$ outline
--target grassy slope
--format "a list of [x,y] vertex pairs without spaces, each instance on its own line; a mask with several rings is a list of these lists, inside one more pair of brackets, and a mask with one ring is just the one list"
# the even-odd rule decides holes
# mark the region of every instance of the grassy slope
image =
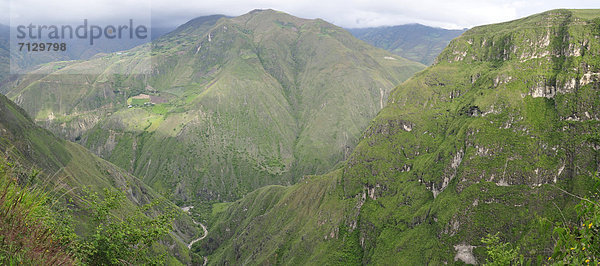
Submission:
[[0,158],[0,193],[0,210],[1,214],[0,219],[0,263],[8,265],[20,265],[24,264],[31,265],[71,265],[75,263],[73,256],[65,252],[66,248],[57,231],[64,230],[62,226],[57,228],[49,225],[53,219],[49,217],[50,208],[42,191],[23,187],[18,184],[19,175],[12,172],[13,167],[1,157]]
[[416,75],[394,90],[387,105],[373,121],[344,167],[328,175],[311,178],[287,188],[267,187],[254,192],[216,215],[216,222],[208,236],[198,249],[209,256],[210,263],[260,262],[354,264],[362,263],[408,265],[454,263],[456,254],[455,245],[474,246],[473,253],[478,262],[484,261],[484,251],[480,239],[487,234],[499,232],[502,239],[521,245],[521,251],[528,259],[544,261],[552,251],[551,224],[574,218],[573,206],[578,200],[559,191],[556,186],[583,196],[589,191],[589,176],[600,168],[598,145],[589,138],[599,134],[600,104],[600,41],[600,10],[579,11],[555,10],[516,21],[474,28],[453,41],[438,58],[439,63]]
[[435,59],[449,43],[453,39],[457,37],[465,31],[463,30],[450,30],[439,28],[435,28],[418,24],[410,24],[397,26],[353,29],[348,29],[352,34],[358,38],[374,46],[385,49],[403,57],[415,61],[420,62],[427,65],[431,65]]
[[344,265],[360,263],[360,248],[357,229],[352,231],[346,224],[346,215],[357,214],[356,200],[352,198],[344,199],[340,169],[323,176],[308,176],[292,187],[269,186],[253,191],[240,200],[229,204],[228,208],[216,214],[217,218],[210,230],[208,237],[199,244],[195,245],[193,249],[203,255],[209,255],[209,263],[218,263],[284,264],[293,265],[310,263],[316,265],[330,264],[337,262]]
[[[77,210],[80,206],[83,187],[88,187],[92,190],[100,193],[106,188],[125,192],[128,200],[119,210],[123,215],[137,206],[149,203],[154,200],[163,198],[139,180],[114,165],[95,156],[80,145],[59,139],[46,130],[36,126],[30,118],[18,107],[4,96],[0,96],[0,148],[6,160],[16,163],[25,169],[36,169],[40,171],[39,181],[40,185],[50,190],[52,195],[58,196],[60,203]],[[175,224],[176,231],[171,239],[165,240],[165,248],[183,262],[191,262],[185,243],[189,242],[198,232],[189,217],[182,213]],[[76,225],[76,233],[85,235],[91,230],[86,225],[86,215],[80,211],[75,211]],[[155,210],[178,208],[166,200]]]
[[[424,66],[364,44],[342,29],[320,20],[305,20],[267,9],[235,18],[210,17],[193,20],[153,43],[152,74],[142,76],[98,75],[64,75],[72,71],[89,67],[109,70],[118,66],[134,67],[146,61],[133,51],[81,63],[65,63],[65,68],[48,76],[27,75],[7,94],[41,123],[59,135],[79,141],[100,156],[133,173],[161,193],[179,201],[220,200],[236,199],[256,188],[271,184],[292,184],[301,175],[311,173],[324,173],[346,158],[363,130],[380,109],[391,89]],[[169,102],[154,106],[127,108],[127,99],[142,92],[162,97]]]

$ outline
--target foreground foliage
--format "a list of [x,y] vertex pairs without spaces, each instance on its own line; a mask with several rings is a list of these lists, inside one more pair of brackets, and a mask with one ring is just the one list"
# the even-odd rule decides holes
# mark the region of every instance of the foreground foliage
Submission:
[[49,208],[43,204],[49,198],[38,190],[30,190],[19,185],[19,179],[15,177],[12,164],[2,161],[0,165],[0,264],[15,265],[66,265],[75,263],[74,258],[64,245],[70,239],[61,237],[57,230],[48,225],[54,222],[49,215]]
[[[574,223],[565,220],[555,226],[553,231],[556,242],[553,255],[548,258],[548,262],[553,265],[596,265],[600,264],[600,228],[598,225],[600,222],[600,198],[597,187],[600,187],[600,177],[597,172],[593,178],[595,182],[595,191],[588,196],[582,197],[566,192],[570,196],[580,198],[581,202],[575,207],[578,215],[578,220]],[[481,240],[486,246],[487,259],[485,265],[524,265],[523,255],[519,255],[520,246],[513,247],[513,244],[501,241],[498,232],[494,235],[489,234]]]
[[76,249],[83,262],[93,265],[113,265],[126,264],[161,265],[165,263],[165,254],[160,255],[152,254],[151,246],[171,231],[171,223],[175,214],[171,213],[161,214],[153,219],[143,214],[158,202],[143,206],[137,211],[123,219],[110,212],[116,210],[124,202],[125,196],[121,193],[105,189],[103,201],[98,194],[90,191],[87,197],[88,209],[91,215],[91,222],[95,227],[95,232],[83,240],[76,244]]
[[[482,238],[482,243],[486,244],[486,254],[490,257],[486,261],[485,265],[490,266],[516,265],[519,257],[519,247],[512,247],[511,243],[506,243],[501,241],[498,232],[494,235],[488,234],[486,237]],[[522,265],[522,259],[520,262]]]
[[[583,198],[576,208],[579,218],[578,223],[574,224],[566,224],[555,228],[554,233],[557,238],[557,242],[554,251],[553,257],[549,258],[554,264],[559,265],[569,264],[572,265],[581,265],[585,264],[592,265],[600,265],[600,198],[597,188],[594,193]],[[600,186],[600,178],[597,173],[594,178],[596,182],[596,187]]]
[[95,229],[89,236],[81,237],[75,235],[70,215],[59,213],[54,208],[54,200],[40,188],[31,185],[31,180],[35,178],[37,172],[23,174],[13,163],[3,163],[0,167],[0,264],[17,265],[66,265],[77,264],[100,265],[141,265],[165,265],[166,254],[156,254],[151,247],[169,232],[175,214],[171,212],[152,217],[144,214],[159,202],[148,204],[122,218],[114,214],[123,203],[126,198],[122,192],[105,189],[103,198],[96,192],[85,190],[84,197],[86,204],[86,211]]

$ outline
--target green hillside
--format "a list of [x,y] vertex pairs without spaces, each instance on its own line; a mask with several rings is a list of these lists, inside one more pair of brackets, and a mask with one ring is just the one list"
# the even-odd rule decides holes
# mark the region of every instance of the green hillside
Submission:
[[[227,201],[236,199],[257,188],[272,184],[291,185],[304,174],[325,173],[347,158],[361,133],[385,103],[391,89],[425,66],[367,45],[344,30],[321,20],[305,20],[272,10],[257,10],[236,18],[213,16],[195,19],[152,43],[152,59],[145,58],[138,52],[141,47],[122,53],[82,62],[61,62],[44,66],[57,69],[51,75],[28,75],[8,85],[8,96],[27,111],[40,124],[61,136],[80,143],[102,157],[129,171],[159,192],[180,204],[184,202]],[[152,64],[152,72],[145,75],[113,75],[114,71],[140,68],[146,64]],[[100,75],[69,75],[85,69],[106,71]]]
[[[0,147],[2,167],[2,173],[5,174],[4,164],[7,162],[14,166],[15,177],[24,185],[32,185],[36,187],[45,189],[57,208],[69,209],[75,220],[73,224],[75,233],[81,236],[86,236],[93,233],[89,214],[85,210],[87,193],[97,192],[102,196],[105,189],[112,191],[120,191],[126,195],[126,201],[117,208],[115,215],[126,216],[132,213],[139,206],[151,203],[156,200],[162,200],[163,202],[147,212],[147,216],[170,211],[178,212],[177,218],[173,225],[174,229],[169,238],[163,240],[163,246],[157,250],[167,251],[183,263],[190,263],[191,259],[186,246],[199,232],[189,216],[180,211],[178,207],[169,202],[139,180],[114,165],[95,156],[80,145],[59,139],[46,130],[36,126],[24,111],[5,97],[0,95]],[[31,178],[27,178],[31,171],[39,173]]]
[[547,262],[554,246],[553,226],[576,223],[574,206],[580,200],[562,191],[586,197],[594,189],[592,177],[600,168],[600,10],[554,10],[515,21],[473,28],[451,42],[438,58],[436,64],[415,75],[392,92],[387,105],[371,123],[350,157],[341,168],[326,175],[306,177],[291,187],[272,186],[259,189],[214,214],[214,223],[207,238],[194,248],[214,264],[322,264],[428,265],[482,263],[487,259],[481,237],[499,232],[501,240],[521,246],[520,254],[535,264]]
[[465,32],[465,30],[449,30],[440,28],[436,28],[418,24],[408,24],[406,25],[349,29],[354,36],[374,46],[385,49],[405,58],[422,63],[426,65],[431,65],[435,59],[449,43],[453,39]]

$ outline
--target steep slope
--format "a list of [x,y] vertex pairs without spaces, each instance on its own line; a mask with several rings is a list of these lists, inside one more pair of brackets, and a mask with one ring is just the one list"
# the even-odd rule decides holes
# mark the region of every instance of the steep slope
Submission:
[[[195,19],[153,42],[152,72],[145,75],[111,75],[110,71],[120,67],[131,69],[149,63],[147,58],[140,57],[136,50],[79,63],[61,63],[62,69],[45,76],[29,75],[11,85],[7,95],[21,106],[40,123],[60,135],[79,142],[102,157],[129,171],[163,194],[183,202],[236,199],[252,190],[268,184],[292,184],[300,176],[307,173],[324,173],[346,158],[361,132],[383,106],[391,89],[425,66],[372,47],[354,38],[344,30],[320,20],[305,20],[272,10],[258,10],[236,18],[213,16]],[[67,75],[76,71],[89,68],[107,70],[103,75]]]
[[213,263],[315,263],[416,265],[460,262],[473,263],[485,261],[485,251],[480,240],[485,234],[499,232],[502,239],[519,245],[526,259],[543,263],[553,252],[552,225],[575,219],[573,206],[580,200],[565,193],[561,189],[577,195],[585,195],[593,189],[591,176],[600,169],[600,17],[600,10],[555,10],[510,22],[473,28],[451,42],[438,58],[437,64],[415,75],[392,92],[387,106],[375,118],[343,168],[328,175],[306,178],[292,187],[267,187],[251,193],[216,215],[216,221],[207,238],[196,248]]
[[173,204],[167,201],[139,180],[112,164],[103,160],[92,154],[80,145],[59,139],[46,130],[36,126],[30,118],[17,106],[4,96],[0,95],[0,150],[4,160],[17,165],[25,171],[35,169],[40,173],[33,182],[41,187],[47,188],[52,195],[57,195],[58,203],[67,208],[73,209],[76,221],[74,225],[77,233],[83,235],[91,233],[81,200],[84,187],[102,194],[103,189],[118,190],[126,193],[127,201],[117,210],[125,215],[137,206],[147,204],[155,200],[164,199],[163,203],[153,210],[160,212],[172,210],[179,211],[179,215],[174,225],[176,231],[172,233],[173,237],[165,242],[164,248],[177,257],[182,262],[187,263],[191,262],[186,245],[199,231],[189,217],[183,213]]
[[408,25],[388,26],[384,27],[364,28],[348,29],[354,36],[374,46],[385,49],[405,58],[422,63],[426,65],[431,65],[435,59],[449,43],[453,39],[462,34],[466,30],[449,30],[440,28],[436,28],[418,24],[406,24]]

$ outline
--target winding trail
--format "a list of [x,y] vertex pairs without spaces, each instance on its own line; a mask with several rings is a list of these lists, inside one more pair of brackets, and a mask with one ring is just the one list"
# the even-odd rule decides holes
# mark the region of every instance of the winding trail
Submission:
[[[197,225],[199,225],[202,227],[203,231],[203,235],[200,237],[191,241],[188,245],[188,249],[191,249],[192,245],[197,242],[203,239],[207,236],[208,232],[206,226],[201,223],[197,222],[196,221],[192,219],[192,222]],[[190,211],[191,208],[193,208],[193,206],[188,206],[186,207],[182,207],[181,209],[188,214],[191,214]],[[207,265],[207,257],[205,256],[203,257],[204,261],[203,266]]]

